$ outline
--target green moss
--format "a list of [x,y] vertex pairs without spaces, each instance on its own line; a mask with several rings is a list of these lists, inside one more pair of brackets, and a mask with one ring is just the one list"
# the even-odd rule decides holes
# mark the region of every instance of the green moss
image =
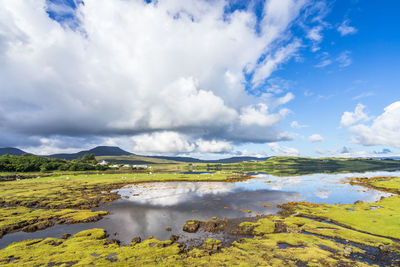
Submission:
[[207,249],[205,250],[215,251],[219,250],[222,246],[222,242],[220,240],[208,239],[207,239],[202,246],[202,248]]
[[[386,237],[400,239],[400,196],[393,196],[381,200],[375,203],[365,203],[363,202],[355,204],[337,205],[330,205],[326,204],[315,206],[306,206],[302,204],[295,206],[295,211],[298,212],[304,216],[313,217],[317,217],[325,219],[333,220],[336,224],[340,224],[350,228],[365,232],[371,234]],[[374,207],[380,207],[376,209],[370,209]]]
[[[306,262],[311,266],[336,266],[340,264],[352,266],[367,266],[364,264],[344,257],[344,246],[313,236],[298,234],[272,234],[252,239],[244,239],[240,242],[236,242],[230,247],[221,249],[221,241],[209,239],[205,242],[202,249],[194,249],[186,254],[178,245],[168,241],[160,241],[156,239],[148,239],[133,246],[121,246],[107,242],[104,230],[98,229],[92,229],[78,233],[67,240],[54,238],[32,240],[15,243],[0,251],[0,263],[4,264],[10,262],[9,266],[34,265],[60,265],[66,263],[82,266],[94,265],[98,266],[161,265],[191,265],[202,266],[211,264],[215,266],[225,265],[268,266],[280,266],[284,265],[295,266],[299,261]],[[279,248],[279,243],[287,243],[293,245],[286,248]],[[215,253],[218,249],[221,252]]]
[[1,235],[9,232],[22,230],[27,231],[33,231],[43,229],[56,223],[76,223],[94,221],[98,220],[103,216],[108,213],[104,211],[78,210],[72,209],[33,209],[25,207],[10,207],[8,208],[0,208],[0,231]]
[[246,233],[250,234],[251,233],[258,235],[273,233],[275,229],[275,222],[270,219],[261,219],[256,222],[243,222],[239,224],[239,228],[240,232]]
[[259,225],[257,225],[254,229],[254,233],[257,234],[269,234],[274,232],[275,228],[275,222],[269,219],[261,219],[258,221]]
[[369,246],[378,247],[382,245],[393,245],[394,243],[392,240],[385,238],[372,235],[349,229],[339,226],[321,222],[316,221],[305,218],[297,217],[289,217],[282,220],[286,225],[293,228],[298,227],[299,231],[303,231],[321,236],[324,236],[339,239],[346,240],[365,245]]

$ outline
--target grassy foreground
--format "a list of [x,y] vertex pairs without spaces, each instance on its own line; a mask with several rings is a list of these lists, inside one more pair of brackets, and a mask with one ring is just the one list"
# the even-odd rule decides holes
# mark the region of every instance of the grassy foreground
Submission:
[[[396,195],[373,203],[358,202],[354,204],[340,205],[319,205],[307,203],[290,203],[283,205],[282,216],[269,216],[254,222],[243,222],[238,227],[238,232],[252,235],[251,238],[240,239],[228,247],[222,248],[220,241],[209,239],[200,247],[188,250],[173,241],[160,241],[150,237],[142,242],[133,242],[128,246],[121,246],[107,238],[105,231],[101,229],[94,229],[83,231],[67,239],[52,238],[31,240],[15,243],[0,251],[0,263],[12,266],[28,265],[33,266],[37,265],[52,266],[56,265],[77,266],[98,265],[102,266],[157,265],[204,265],[284,266],[371,266],[374,262],[384,266],[398,266],[400,262],[400,247],[396,240],[400,238],[400,197]],[[110,186],[110,181],[116,184],[133,181],[138,182],[148,180],[150,175],[143,174],[143,176],[126,178],[120,177],[76,177],[75,184],[89,186],[98,183]],[[373,178],[366,180],[360,179],[352,182],[389,191],[399,190],[400,178]],[[60,184],[72,186],[66,176],[55,178],[42,178],[55,184]],[[224,180],[230,177],[226,174],[219,174],[211,179]],[[171,180],[171,177],[154,175],[154,179]],[[32,185],[37,181],[26,180],[20,184]],[[208,179],[206,177],[191,175],[195,179]],[[182,180],[186,176],[177,176]]]

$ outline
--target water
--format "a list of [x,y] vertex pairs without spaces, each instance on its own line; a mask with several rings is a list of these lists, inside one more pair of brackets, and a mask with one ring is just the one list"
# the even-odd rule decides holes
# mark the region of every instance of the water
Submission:
[[[139,236],[143,239],[152,235],[161,240],[167,240],[171,234],[181,235],[181,240],[197,236],[182,231],[182,227],[186,221],[191,219],[210,220],[215,216],[219,218],[230,218],[251,217],[257,214],[276,214],[279,210],[277,204],[293,201],[305,201],[315,203],[353,203],[358,200],[369,202],[375,202],[383,196],[388,197],[389,193],[343,183],[343,179],[350,177],[400,176],[400,172],[372,172],[361,174],[357,173],[345,174],[318,174],[302,176],[284,177],[278,177],[266,174],[253,174],[256,178],[238,182],[168,182],[146,183],[126,186],[116,191],[122,196],[121,200],[101,206],[98,210],[106,210],[111,213],[98,222],[67,225],[59,225],[32,233],[19,232],[5,235],[0,241],[0,249],[13,242],[29,239],[51,237],[60,237],[65,233],[75,234],[80,231],[92,228],[103,228],[111,235],[117,231],[116,237],[124,244],[128,244],[133,237]],[[202,239],[209,237],[219,238],[214,234],[202,233]],[[172,227],[172,231],[164,230],[167,226]]]

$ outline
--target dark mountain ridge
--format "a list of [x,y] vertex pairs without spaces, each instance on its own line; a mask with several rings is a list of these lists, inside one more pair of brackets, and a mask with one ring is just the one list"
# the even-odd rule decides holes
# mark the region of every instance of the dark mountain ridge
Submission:
[[[81,151],[74,153],[62,153],[42,156],[44,157],[61,159],[68,160],[73,160],[81,157],[85,154],[93,154],[96,156],[116,156],[137,155],[126,151],[118,147],[112,146],[98,146],[92,149]],[[181,162],[192,163],[233,163],[247,161],[263,161],[268,159],[270,157],[257,158],[259,157],[236,157],[226,158],[215,160],[205,160],[189,157],[158,156],[145,156],[149,158],[154,158],[163,159]],[[26,153],[26,152],[17,148],[13,148],[0,148],[0,156],[6,154],[19,156]]]
[[5,147],[7,148],[0,148],[0,156],[3,155],[7,155],[5,154],[11,155],[20,156],[24,154],[28,154],[26,152],[17,148],[9,147]]
[[71,160],[76,159],[81,157],[85,154],[93,154],[96,156],[117,156],[132,155],[132,153],[126,151],[121,149],[121,148],[113,146],[98,146],[94,148],[93,149],[81,151],[76,153],[66,153],[56,154],[45,156],[45,157],[62,159]]

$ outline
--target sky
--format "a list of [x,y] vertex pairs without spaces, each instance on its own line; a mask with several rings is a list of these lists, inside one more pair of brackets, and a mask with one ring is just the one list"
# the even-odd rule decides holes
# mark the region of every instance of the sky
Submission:
[[213,159],[234,156],[271,156],[280,155],[322,157],[400,156],[400,17],[398,13],[400,2],[393,0],[338,0],[334,1],[312,0],[157,0],[3,0],[0,9],[0,147],[18,147],[28,152],[42,155],[63,152],[74,152],[100,145],[118,146],[132,153],[150,155],[174,155]]

